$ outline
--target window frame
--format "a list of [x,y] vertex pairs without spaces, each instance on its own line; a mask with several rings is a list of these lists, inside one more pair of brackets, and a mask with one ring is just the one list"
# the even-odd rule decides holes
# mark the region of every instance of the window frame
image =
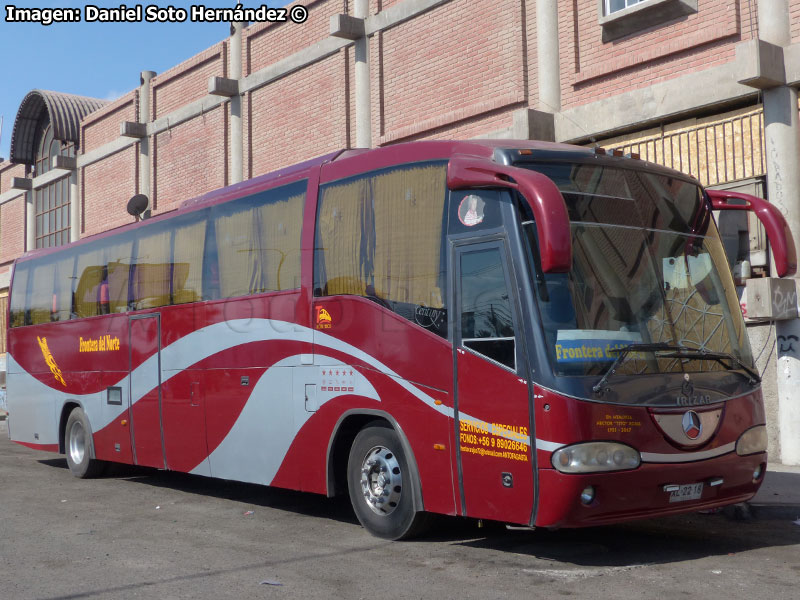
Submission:
[[[34,247],[38,249],[65,245],[70,242],[71,217],[70,213],[69,174],[33,191],[35,212],[34,222],[35,234]],[[34,168],[37,177],[52,170],[52,159],[56,156],[75,157],[75,144],[71,142],[64,142],[54,138],[52,124],[48,123],[40,129]]]
[[[452,296],[449,306],[454,313],[452,337],[453,348],[466,352],[515,374],[523,375],[526,363],[523,322],[520,305],[521,300],[518,286],[516,282],[514,267],[508,240],[503,234],[489,234],[476,237],[464,237],[451,240],[451,275]],[[514,366],[512,367],[464,344],[464,340],[487,339],[507,339],[505,338],[464,338],[462,324],[463,315],[462,274],[461,258],[468,253],[495,249],[499,251],[503,276],[508,294],[511,322],[514,332],[513,340],[514,346]]]

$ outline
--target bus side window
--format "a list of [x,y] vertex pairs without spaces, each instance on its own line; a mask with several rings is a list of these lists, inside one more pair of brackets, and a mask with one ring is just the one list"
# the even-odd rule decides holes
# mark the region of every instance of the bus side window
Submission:
[[[275,291],[293,289],[300,286],[300,246],[303,212],[307,182],[301,181],[278,188],[266,190],[217,207],[213,208],[214,245],[207,243],[207,258],[217,257],[208,267],[205,273],[211,277],[212,290],[214,278],[219,280],[219,295],[224,298]],[[213,271],[215,263],[219,270]]]
[[53,294],[51,310],[51,320],[56,321],[64,321],[71,319],[72,307],[72,296],[71,292],[72,278],[74,273],[75,253],[71,250],[63,251],[59,254],[54,266],[54,279]]
[[41,262],[33,268],[29,304],[31,312],[31,324],[36,325],[50,322],[53,318],[52,307],[54,284],[54,268],[55,266],[53,262]]
[[74,304],[74,311],[77,318],[81,318],[99,315],[99,288],[104,276],[105,267],[102,250],[98,244],[93,244],[82,248],[76,262],[76,276],[73,290]]
[[172,233],[170,229],[163,225],[159,224],[149,227],[143,227],[138,232],[132,264],[132,301],[134,310],[138,310],[163,306],[171,304],[170,292],[172,272],[171,263],[171,243]]
[[204,261],[204,242],[206,238],[207,222],[205,218],[207,211],[201,211],[201,215],[191,215],[181,218],[175,222],[174,228],[172,258],[171,296],[173,305],[199,301],[202,297],[202,293]]
[[27,263],[17,263],[14,268],[13,285],[11,292],[10,305],[10,327],[17,327],[29,324],[26,320],[26,313],[28,286],[30,269]]
[[461,257],[461,330],[463,346],[472,350],[512,369],[516,369],[515,334],[508,287],[504,274],[500,251],[496,248],[465,252]]
[[203,300],[215,300],[221,297],[220,289],[218,256],[216,248],[216,239],[214,223],[210,222],[206,230],[204,257],[203,255],[202,294]]
[[420,163],[385,169],[325,185],[321,190],[316,227],[314,286],[315,296],[352,295],[364,297],[408,320],[442,337],[447,337],[445,245],[446,223],[446,166],[438,163]]

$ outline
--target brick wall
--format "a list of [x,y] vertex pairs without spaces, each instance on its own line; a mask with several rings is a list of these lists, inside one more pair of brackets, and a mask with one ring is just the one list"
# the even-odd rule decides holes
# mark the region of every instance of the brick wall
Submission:
[[256,90],[248,96],[245,125],[246,131],[245,137],[247,145],[245,170],[250,178],[284,166],[339,149],[347,145],[347,118],[345,89],[342,84],[345,68],[344,51],[290,75],[273,84]]
[[328,37],[330,16],[348,12],[346,0],[322,0],[315,2],[301,2],[308,10],[308,20],[300,26],[291,22],[272,24],[267,23],[251,25],[243,31],[243,41],[245,56],[243,63],[244,74],[248,75],[274,63]]
[[789,0],[789,14],[791,34],[791,39],[792,43],[797,43],[800,39],[800,0]]
[[127,202],[137,191],[136,173],[137,155],[138,150],[135,145],[98,162],[81,169],[80,186],[83,198],[82,213],[82,235],[90,235],[131,222],[132,218],[126,211]]
[[449,3],[390,29],[383,34],[379,60],[374,61],[375,76],[382,77],[383,96],[381,110],[380,143],[387,143],[406,138],[487,112],[526,101],[525,76],[523,64],[523,29],[519,2],[510,0],[477,3],[473,0],[454,0]]
[[228,60],[227,41],[223,41],[170,69],[152,78],[151,83],[151,114],[153,119],[157,119],[191,102],[202,98],[207,95],[208,87],[208,79],[213,76],[226,77]]
[[153,149],[152,205],[157,212],[162,212],[176,207],[183,201],[226,185],[227,145],[227,105],[223,105],[157,135],[152,145]]
[[11,189],[12,179],[15,177],[25,177],[25,165],[13,164],[7,161],[6,161],[0,164],[0,193],[3,193]]
[[115,101],[87,116],[81,123],[81,135],[80,152],[86,153],[118,138],[120,131],[120,123],[127,121],[137,121],[138,103],[138,89],[124,95]]
[[633,89],[646,87],[696,70],[713,67],[733,60],[735,55],[734,44],[751,38],[757,21],[755,0],[698,0],[698,12],[607,43],[603,43],[596,1],[576,1],[559,3],[560,60],[562,75],[562,107],[567,108]]
[[0,264],[11,262],[18,256],[24,252],[24,242],[25,206],[24,195],[20,196],[3,204],[0,208]]
[[432,129],[402,141],[407,141],[423,139],[467,139],[484,136],[488,134],[510,128],[513,123],[513,113],[515,109],[506,109],[485,112],[478,116],[458,121],[454,123],[450,122],[439,127]]

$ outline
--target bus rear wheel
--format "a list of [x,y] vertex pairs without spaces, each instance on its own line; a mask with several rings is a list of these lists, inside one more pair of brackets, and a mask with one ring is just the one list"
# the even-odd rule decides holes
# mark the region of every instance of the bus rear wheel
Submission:
[[92,434],[88,419],[81,408],[74,408],[70,414],[67,421],[65,435],[65,446],[67,462],[71,473],[77,478],[90,478],[100,476],[106,464],[93,458],[94,452]]
[[357,434],[350,451],[348,465],[348,486],[350,498],[356,515],[362,526],[375,536],[393,540],[410,538],[419,535],[428,527],[430,514],[415,511],[412,494],[412,474],[409,468],[397,433],[389,427],[378,425],[369,425]]

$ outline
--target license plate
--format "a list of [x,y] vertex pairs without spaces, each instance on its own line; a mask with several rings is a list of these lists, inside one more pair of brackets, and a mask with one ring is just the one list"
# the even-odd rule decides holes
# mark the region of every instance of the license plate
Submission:
[[692,484],[681,485],[678,490],[670,492],[669,503],[696,500],[701,499],[704,483],[696,483]]

